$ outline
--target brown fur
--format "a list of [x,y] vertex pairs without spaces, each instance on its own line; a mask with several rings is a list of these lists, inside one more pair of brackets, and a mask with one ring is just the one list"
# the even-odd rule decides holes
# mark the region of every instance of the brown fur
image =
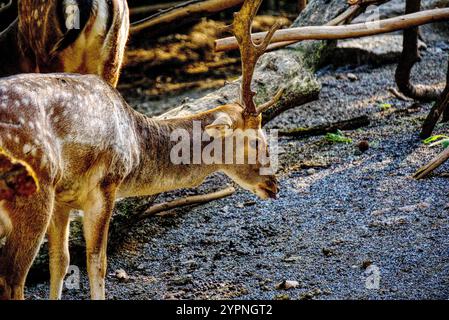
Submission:
[[15,158],[31,166],[38,179],[41,189],[30,199],[18,198],[11,202],[3,201],[2,220],[10,220],[12,228],[0,258],[0,297],[18,299],[23,298],[23,287],[28,270],[37,252],[45,232],[49,234],[51,282],[51,299],[60,298],[63,279],[69,263],[68,248],[68,214],[72,208],[84,210],[84,231],[86,242],[87,262],[92,299],[101,299],[105,297],[104,278],[106,270],[106,250],[109,221],[116,198],[140,195],[150,195],[179,188],[198,186],[210,174],[217,171],[224,172],[242,186],[265,199],[278,191],[275,176],[260,176],[261,164],[191,164],[175,165],[170,160],[170,151],[176,142],[170,141],[170,134],[175,129],[184,128],[192,135],[192,121],[200,121],[203,131],[211,127],[221,129],[223,116],[232,129],[249,129],[260,130],[262,117],[246,116],[241,105],[233,104],[219,107],[196,115],[171,120],[155,120],[138,113],[128,106],[117,92],[96,76],[82,76],[62,74],[39,75],[29,74],[0,79],[0,146]]
[[[111,9],[107,0],[93,0],[92,13],[85,27],[75,40],[65,48],[59,49],[58,46],[67,35],[61,29],[57,9],[57,3],[62,1],[23,0],[19,0],[19,34],[18,38],[20,50],[22,56],[21,71],[25,73],[36,72],[62,72],[86,74],[95,74],[100,76],[113,86],[117,85],[128,35],[129,27],[129,15],[126,0],[111,0]],[[112,25],[107,30],[107,22],[111,10],[112,14]]]

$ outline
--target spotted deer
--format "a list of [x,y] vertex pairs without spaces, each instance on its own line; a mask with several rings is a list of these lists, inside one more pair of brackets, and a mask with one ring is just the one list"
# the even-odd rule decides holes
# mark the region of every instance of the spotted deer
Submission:
[[126,0],[19,0],[18,7],[18,36],[19,50],[22,57],[20,69],[24,73],[38,73],[61,72],[87,74],[97,74],[113,86],[117,84],[122,63],[129,30],[129,14]]
[[[268,45],[274,29],[262,44],[256,45],[251,41],[251,22],[262,0],[247,0],[234,20],[233,29],[239,41],[243,66],[240,102],[223,105],[198,114],[168,119],[150,118],[133,110],[113,88],[97,76],[60,74],[29,74],[14,76],[0,80],[0,149],[3,158],[22,167],[22,177],[26,171],[25,187],[17,188],[4,182],[4,188],[14,189],[1,201],[0,230],[7,239],[0,256],[0,294],[2,298],[22,299],[26,276],[46,232],[48,236],[50,263],[50,299],[60,299],[64,279],[69,263],[68,241],[69,229],[69,212],[74,209],[82,210],[88,272],[92,299],[105,299],[106,252],[109,222],[116,199],[140,195],[151,195],[175,189],[198,186],[209,175],[215,172],[223,172],[242,187],[264,199],[277,197],[278,185],[275,176],[270,167],[268,142],[261,129],[262,112],[276,103],[282,95],[282,89],[267,103],[256,107],[250,86],[255,64]],[[199,125],[200,131],[221,145],[231,145],[232,161],[216,161],[212,163],[173,163],[172,152],[178,141],[173,140],[173,131],[182,130],[195,140],[194,125]],[[243,151],[244,155],[254,152],[269,160],[236,162],[236,154]],[[231,132],[244,136],[244,144],[231,143],[228,139],[235,139]],[[204,150],[204,142],[201,138],[200,152]],[[188,153],[192,155],[199,150],[189,149]],[[248,130],[259,134],[245,135]],[[3,169],[0,176],[9,173]]]

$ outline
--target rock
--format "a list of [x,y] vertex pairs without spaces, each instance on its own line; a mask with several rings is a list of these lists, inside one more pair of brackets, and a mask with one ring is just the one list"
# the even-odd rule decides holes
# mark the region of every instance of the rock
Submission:
[[316,173],[316,170],[314,168],[310,168],[306,170],[306,172],[308,175],[312,175]]
[[362,263],[362,269],[367,269],[371,264],[372,266],[372,261],[370,260],[364,260]]
[[358,78],[355,74],[351,73],[349,73],[348,72],[347,77],[350,81],[357,81],[358,79]]
[[[398,34],[388,34],[386,35],[378,35],[361,38],[340,40],[335,48],[331,52],[327,61],[335,66],[354,65],[358,65],[367,64],[376,65],[396,63],[399,59],[402,51],[402,35]],[[419,44],[420,49],[424,49],[425,45],[421,40]],[[357,81],[350,79],[349,74],[345,76],[352,81]]]
[[398,208],[398,211],[407,212],[412,212],[416,210],[417,208],[417,206],[415,205],[407,205],[409,206],[405,206]]
[[290,300],[290,296],[287,294],[278,294],[280,295],[276,295],[274,298],[274,300]]
[[235,204],[236,209],[237,208],[241,208],[239,209],[244,208],[244,203],[238,202],[240,203]]
[[121,282],[127,282],[129,279],[129,277],[125,270],[121,269],[119,269],[115,271],[115,277]]
[[172,282],[174,285],[183,286],[189,284],[191,284],[193,281],[193,277],[190,275],[186,275],[188,276],[180,276],[173,279]]
[[430,204],[426,202],[422,202],[418,204],[417,207],[422,210],[424,210],[430,208]]
[[301,294],[298,298],[300,300],[308,300],[313,299],[313,298],[322,294],[322,292],[319,288],[315,288],[315,289],[309,291]]
[[287,257],[282,260],[285,262],[296,262],[300,260],[302,258],[299,256],[289,256],[291,257]]
[[142,264],[140,264],[135,268],[140,271],[145,270],[145,266],[142,262]]
[[322,253],[326,256],[328,257],[334,255],[334,251],[332,249],[328,248],[322,248]]
[[368,150],[369,148],[369,142],[367,140],[363,140],[358,143],[358,149],[362,152],[364,152]]
[[278,290],[288,290],[290,289],[299,287],[300,285],[298,281],[284,280],[276,285],[275,288]]

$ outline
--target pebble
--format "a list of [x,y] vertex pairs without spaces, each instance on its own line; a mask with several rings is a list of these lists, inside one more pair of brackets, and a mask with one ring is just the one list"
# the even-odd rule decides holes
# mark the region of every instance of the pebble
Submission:
[[125,270],[121,269],[119,269],[115,271],[115,277],[121,282],[125,282],[129,280],[129,277]]
[[284,280],[276,285],[275,288],[278,290],[288,290],[290,289],[299,287],[300,285],[298,281],[286,280]]
[[310,168],[306,170],[306,172],[308,175],[312,175],[316,173],[316,170],[314,168]]

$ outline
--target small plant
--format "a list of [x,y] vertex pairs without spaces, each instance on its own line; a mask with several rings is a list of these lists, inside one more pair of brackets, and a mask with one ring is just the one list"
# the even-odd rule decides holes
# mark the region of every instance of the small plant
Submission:
[[352,139],[349,138],[344,136],[344,134],[339,130],[337,130],[336,133],[327,133],[325,137],[326,140],[331,142],[334,143],[352,143]]
[[449,145],[449,137],[445,135],[435,135],[423,140],[424,145],[425,144],[430,146],[428,147],[433,147],[437,145],[441,145],[444,147],[442,148],[447,148]]
[[380,109],[383,111],[385,111],[391,108],[392,106],[391,104],[387,103],[382,103],[380,104],[379,105]]

